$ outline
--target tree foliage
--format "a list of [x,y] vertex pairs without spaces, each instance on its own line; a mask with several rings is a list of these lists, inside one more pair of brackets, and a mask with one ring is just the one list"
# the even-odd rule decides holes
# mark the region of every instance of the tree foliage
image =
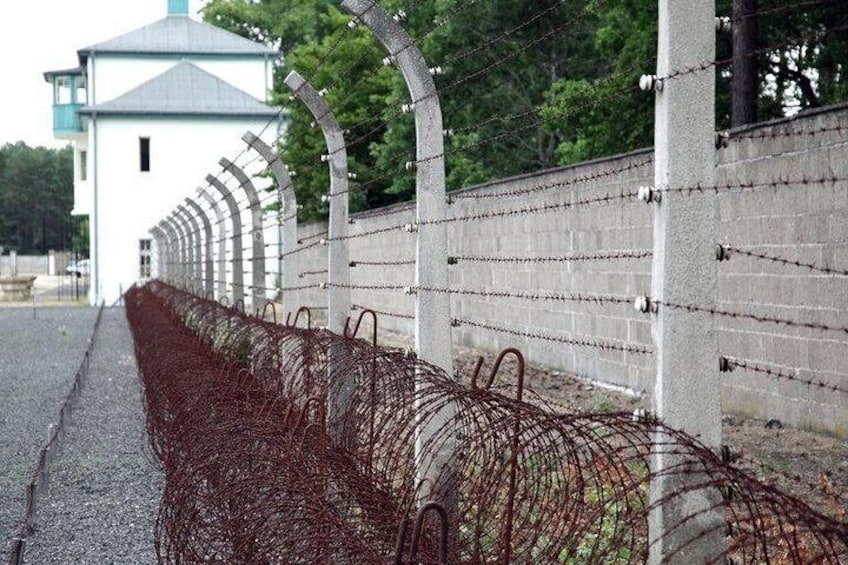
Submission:
[[[381,0],[380,5],[390,13],[403,9],[409,14],[403,24],[432,67],[440,67],[445,74],[436,77],[445,126],[455,134],[445,140],[448,190],[561,164],[566,164],[650,146],[653,135],[653,98],[635,90],[640,75],[652,71],[656,66],[657,2],[640,0]],[[291,101],[282,80],[290,70],[297,69],[316,89],[328,88],[326,99],[346,132],[351,171],[358,176],[351,196],[354,211],[414,198],[414,173],[403,168],[415,155],[413,116],[400,113],[400,106],[411,101],[398,69],[380,65],[386,54],[366,28],[347,29],[350,19],[333,0],[210,0],[205,11],[206,20],[282,50],[283,58],[275,79],[275,100],[285,108],[289,130],[281,144],[285,161],[298,175],[294,180],[304,219],[322,218],[327,211],[319,196],[328,191],[329,173],[320,156],[327,151],[320,130],[310,126],[313,118],[298,100]],[[760,13],[756,49],[750,56],[758,61],[756,98],[760,117],[765,119],[845,99],[848,92],[845,73],[848,19],[848,4],[831,0],[794,4],[781,0],[758,0]],[[717,122],[720,128],[730,126],[732,59],[730,35],[719,35],[717,42]],[[718,0],[717,13],[730,15],[732,0]]]
[[75,235],[82,229],[79,220],[70,216],[73,203],[73,155],[70,146],[60,150],[49,149],[42,147],[32,148],[21,142],[0,146],[0,245],[7,249],[14,249],[21,253],[45,253],[51,249],[61,250],[70,248]]

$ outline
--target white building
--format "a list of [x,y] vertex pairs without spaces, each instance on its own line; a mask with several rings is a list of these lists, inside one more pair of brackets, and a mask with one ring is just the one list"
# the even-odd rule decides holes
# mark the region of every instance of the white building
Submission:
[[74,214],[90,216],[91,281],[90,302],[113,304],[132,283],[150,276],[150,229],[203,182],[207,174],[220,172],[219,158],[233,158],[246,148],[240,137],[249,129],[271,143],[278,135],[279,111],[267,105],[277,51],[189,17],[189,0],[167,0],[168,16],[145,27],[78,51],[79,67],[45,73],[46,80],[54,85],[54,136],[73,142],[75,159]]

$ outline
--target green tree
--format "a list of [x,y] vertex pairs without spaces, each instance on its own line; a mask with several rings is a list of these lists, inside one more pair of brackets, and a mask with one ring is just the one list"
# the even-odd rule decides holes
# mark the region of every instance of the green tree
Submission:
[[32,148],[22,142],[4,145],[0,150],[0,244],[7,248],[13,248],[22,253],[45,253],[50,249],[67,249],[77,228],[70,215],[73,204],[73,156],[70,146],[59,151],[42,147]]

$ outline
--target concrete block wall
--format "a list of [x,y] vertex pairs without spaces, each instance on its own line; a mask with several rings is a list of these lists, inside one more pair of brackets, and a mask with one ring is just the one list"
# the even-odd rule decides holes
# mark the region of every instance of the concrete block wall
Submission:
[[[652,356],[562,343],[554,340],[587,340],[616,345],[653,347],[650,317],[634,311],[631,305],[542,299],[547,294],[581,294],[629,298],[650,294],[650,259],[554,262],[480,261],[473,258],[527,258],[616,251],[652,250],[652,208],[627,195],[653,180],[652,152],[647,150],[603,160],[507,179],[454,193],[449,211],[449,255],[461,258],[450,270],[451,289],[475,294],[452,294],[452,317],[502,330],[461,325],[452,329],[453,342],[494,351],[510,346],[521,348],[530,362],[650,395],[654,371]],[[722,190],[718,199],[720,243],[818,265],[848,269],[848,109],[844,106],[734,132],[734,138],[717,153],[717,181],[719,185],[764,184],[747,190]],[[719,265],[719,305],[721,309],[848,327],[848,278],[736,255]],[[721,354],[761,364],[848,389],[848,333],[825,332],[717,316]],[[723,400],[724,410],[848,436],[848,395],[738,369],[724,375]],[[352,285],[366,287],[414,285],[413,265],[365,265],[361,262],[388,262],[415,258],[415,238],[401,227],[415,219],[413,206],[406,204],[354,216],[350,234],[379,233],[350,239]],[[397,288],[353,290],[353,303],[400,316],[414,315],[414,299]],[[301,272],[326,269],[326,247],[316,246],[299,254]],[[381,315],[381,327],[412,333],[413,323],[409,318]],[[300,227],[301,239],[308,243],[327,226],[315,224]],[[315,289],[304,294],[307,304],[325,305],[324,291]],[[537,294],[537,299],[500,298],[486,294],[494,292]],[[516,337],[507,331],[530,332],[553,339]],[[835,183],[808,182],[826,177],[844,179]],[[319,282],[325,278],[312,276],[308,281]]]
[[[752,252],[843,270],[848,268],[848,118],[845,106],[812,113],[794,120],[775,122],[735,132],[736,140],[719,152],[717,167],[719,183],[790,181],[790,185],[765,186],[726,195],[718,199],[721,242]],[[833,326],[848,326],[848,277],[822,273],[807,268],[756,259],[738,253],[719,265],[719,296],[721,309],[747,312]],[[807,329],[727,319],[720,321],[720,349],[723,354],[748,360],[806,379],[848,389],[848,333]],[[793,425],[848,436],[848,394],[739,369],[724,375],[723,404],[727,411],[780,420]],[[843,179],[836,182],[817,182],[825,178]],[[787,135],[794,132],[812,132],[812,135]]]

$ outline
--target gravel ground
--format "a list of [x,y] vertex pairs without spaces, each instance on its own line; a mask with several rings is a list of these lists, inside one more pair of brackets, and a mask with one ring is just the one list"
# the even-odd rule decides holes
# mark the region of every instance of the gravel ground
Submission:
[[0,419],[0,532],[2,543],[0,555],[5,557],[8,542],[16,532],[23,513],[25,500],[24,489],[36,464],[39,452],[46,442],[48,424],[58,421],[58,412],[71,387],[92,331],[96,314],[94,308],[64,307],[38,309],[34,320],[32,308],[3,306],[0,310]]
[[26,563],[98,565],[121,564],[151,564],[156,562],[153,546],[153,529],[163,482],[162,476],[149,454],[133,347],[123,308],[105,309],[86,386],[75,407],[60,455],[51,467],[50,495],[39,503],[37,532],[28,541]]

